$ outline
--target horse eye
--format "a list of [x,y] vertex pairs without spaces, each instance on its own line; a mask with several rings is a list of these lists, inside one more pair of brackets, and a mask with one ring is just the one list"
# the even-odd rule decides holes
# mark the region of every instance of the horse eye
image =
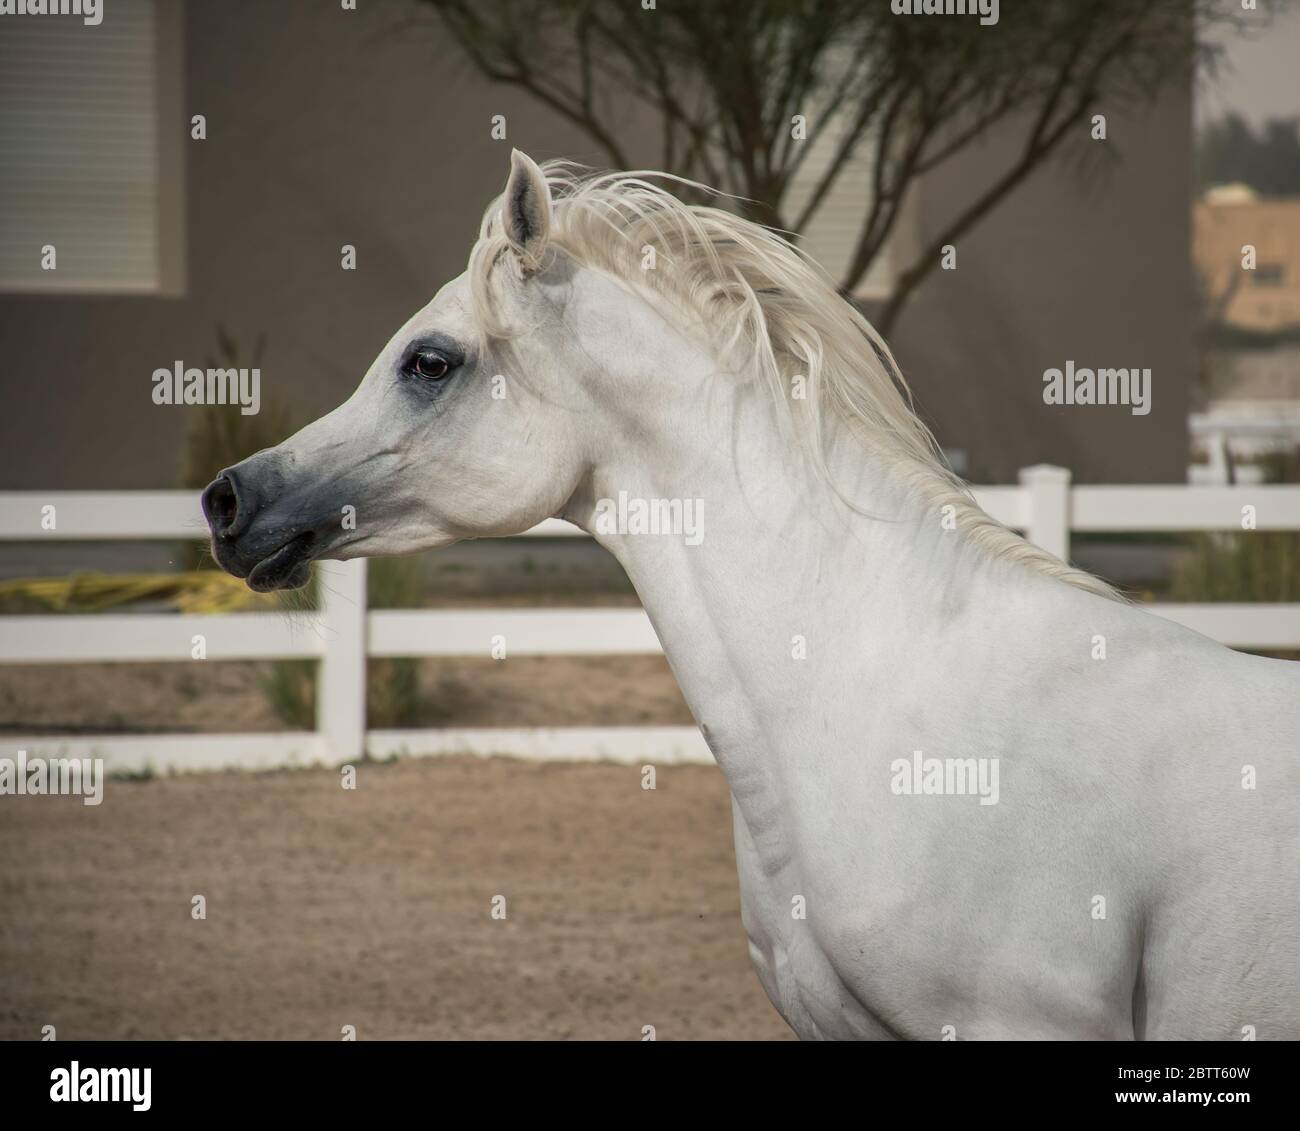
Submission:
[[413,361],[412,368],[416,375],[429,380],[440,380],[446,376],[450,370],[450,366],[446,359],[440,355],[435,353],[417,354]]

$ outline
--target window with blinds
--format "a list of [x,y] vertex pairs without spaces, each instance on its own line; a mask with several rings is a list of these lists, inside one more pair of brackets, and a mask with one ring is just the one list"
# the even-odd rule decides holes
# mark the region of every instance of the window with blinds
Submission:
[[[868,131],[842,166],[834,185],[802,232],[801,246],[817,260],[837,284],[842,282],[862,232],[873,199],[875,162],[875,140]],[[838,112],[824,118],[821,106],[812,106],[809,116],[808,150],[787,192],[783,210],[787,218],[798,216],[831,166],[836,153],[852,123],[858,106],[845,104]],[[874,259],[866,274],[853,290],[856,295],[867,299],[888,294],[893,285],[894,273],[892,261],[897,229]],[[824,66],[828,76],[824,89],[829,89],[848,63],[849,50],[841,47],[830,50]]]
[[[873,192],[874,150],[871,137],[864,137],[846,160],[833,186],[803,231],[801,244],[823,267],[837,284],[841,282],[852,257],[869,212]],[[849,124],[849,115],[843,113],[832,118],[823,128],[810,131],[809,149],[789,189],[785,210],[788,215],[798,215],[829,168],[842,137]],[[892,279],[890,246],[887,241],[855,289],[856,294],[866,297],[888,293]]]
[[164,138],[162,104],[169,96],[178,110],[179,40],[178,13],[160,13],[153,0],[114,0],[103,5],[102,23],[92,26],[75,16],[15,15],[0,17],[0,289],[19,292],[178,293],[181,267],[179,141]]

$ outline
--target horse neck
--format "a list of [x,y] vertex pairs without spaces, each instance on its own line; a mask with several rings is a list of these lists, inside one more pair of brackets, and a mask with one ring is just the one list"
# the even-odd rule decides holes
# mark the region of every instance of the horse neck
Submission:
[[[664,429],[656,441],[620,437],[617,449],[592,472],[591,495],[575,517],[624,566],[652,620],[679,684],[738,800],[771,785],[776,765],[791,758],[791,746],[809,740],[811,725],[830,742],[837,729],[848,736],[857,720],[835,714],[874,702],[884,709],[889,660],[942,620],[955,588],[974,594],[982,567],[956,532],[944,527],[939,507],[926,502],[884,459],[841,431],[828,436],[827,460],[833,480],[872,517],[854,513],[795,449],[764,396],[737,399],[730,412],[701,411]],[[590,509],[594,500],[617,500],[621,491],[627,498],[699,500],[702,536],[694,546],[680,535],[601,528]]]

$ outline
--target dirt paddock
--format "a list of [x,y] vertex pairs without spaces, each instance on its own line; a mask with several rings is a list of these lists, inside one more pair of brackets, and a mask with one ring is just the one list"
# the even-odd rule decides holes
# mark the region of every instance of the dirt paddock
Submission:
[[[139,781],[110,780],[98,808],[69,797],[4,797],[0,809],[0,1038],[39,1039],[43,1025],[55,1025],[59,1039],[339,1039],[344,1026],[355,1025],[358,1038],[639,1039],[648,1024],[660,1039],[784,1039],[790,1032],[768,1002],[750,966],[740,921],[728,793],[714,767],[659,767],[655,791],[642,790],[639,767],[457,757],[360,765],[356,791],[341,789],[338,770],[203,774]],[[191,917],[195,895],[206,897],[206,920]],[[506,919],[492,918],[493,897],[505,896]]]

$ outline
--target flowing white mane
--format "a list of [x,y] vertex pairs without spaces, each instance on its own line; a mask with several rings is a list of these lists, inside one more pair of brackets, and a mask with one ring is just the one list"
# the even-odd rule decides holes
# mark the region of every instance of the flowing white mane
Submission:
[[[655,291],[698,322],[719,354],[766,381],[817,469],[830,481],[823,452],[823,415],[828,411],[851,426],[871,451],[885,455],[893,471],[938,515],[943,506],[952,506],[957,529],[991,557],[1015,562],[1093,593],[1118,599],[1111,586],[1039,549],[983,512],[964,483],[946,467],[932,434],[914,411],[910,392],[886,344],[857,309],[843,299],[818,265],[778,233],[719,208],[688,204],[646,178],[672,181],[706,193],[713,190],[657,172],[594,173],[566,162],[551,161],[542,166],[554,201],[549,241],[584,263]],[[477,322],[486,334],[509,336],[509,328],[495,324],[490,273],[507,249],[498,199],[488,207],[468,266]],[[795,403],[787,393],[791,376],[804,374],[806,399]],[[654,249],[656,270],[643,269],[645,248]]]

